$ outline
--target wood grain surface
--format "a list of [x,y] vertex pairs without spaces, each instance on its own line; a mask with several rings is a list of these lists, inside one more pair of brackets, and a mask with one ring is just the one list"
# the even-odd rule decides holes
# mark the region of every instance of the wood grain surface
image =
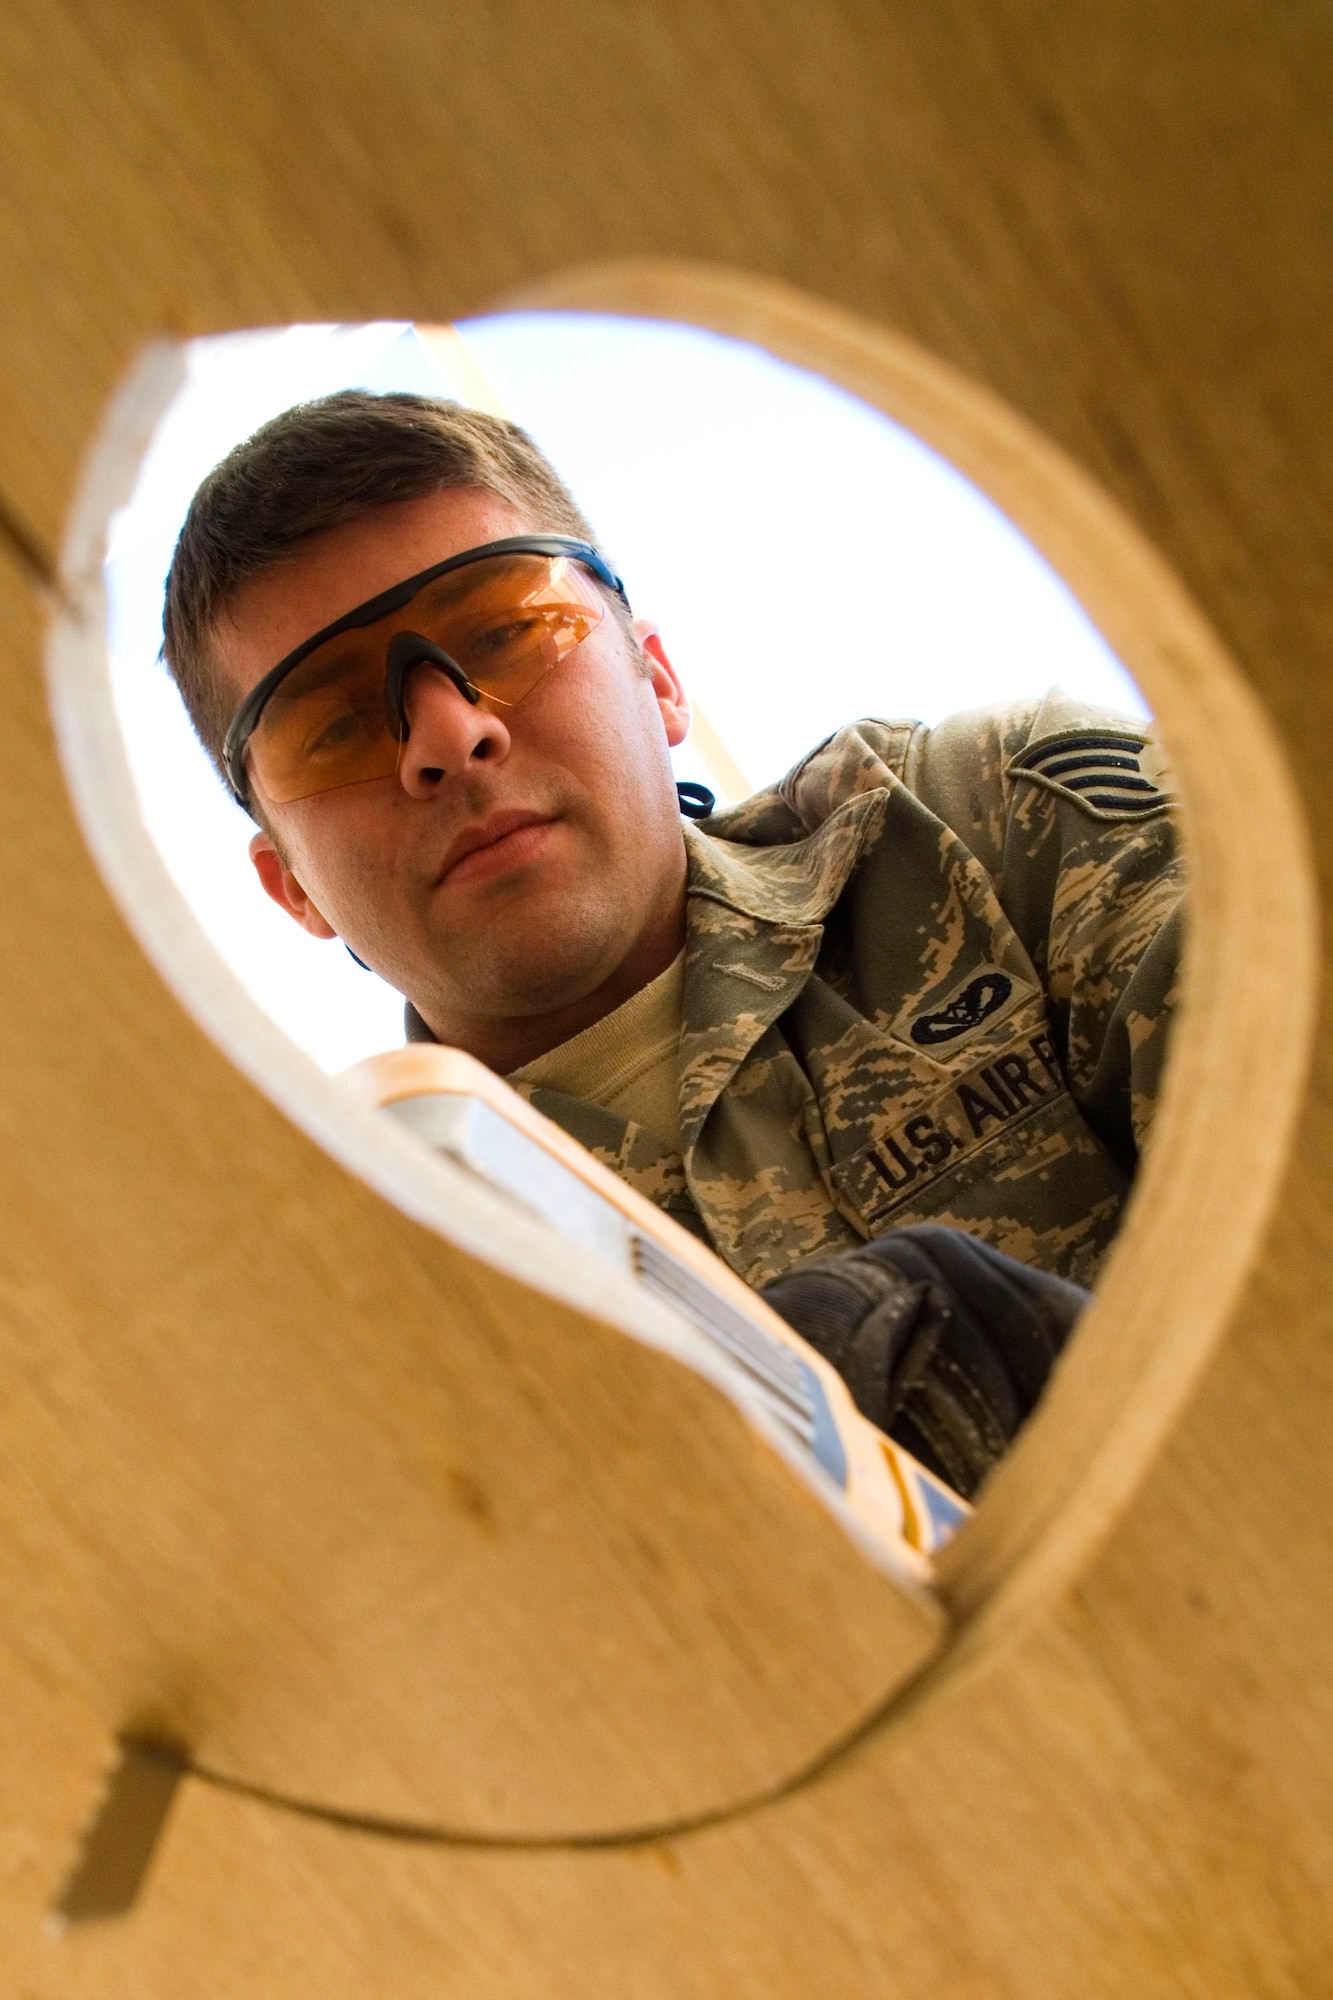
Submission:
[[[1333,846],[1327,646],[1333,618],[1329,213],[1333,29],[1322,7],[1134,0],[1062,11],[1027,0],[717,0],[613,7],[608,0],[54,5],[15,0],[0,23],[6,138],[0,166],[0,817],[6,857],[0,973],[0,1900],[6,1988],[26,2000],[413,1995],[967,2000],[1324,1994],[1333,1950],[1333,1708],[1329,1028],[1314,959]],[[438,1168],[434,1181],[266,1032],[182,918],[132,823],[100,689],[92,547],[136,417],[114,399],[150,341],[285,319],[452,318],[506,297],[695,316],[817,363],[906,418],[983,482],[1054,558],[1145,684],[1181,776],[1198,886],[1183,1016],[1160,1134],[1100,1298],[1044,1408],[959,1543],[944,1580],[953,1632],[907,1693],[887,1699],[934,1637],[729,1400],[674,1359],[668,1327]],[[133,1912],[55,1936],[46,1926],[121,1730],[181,1739],[213,1774],[185,1779]],[[363,1815],[557,1843],[527,1850],[390,1836],[241,1795],[229,1775]],[[64,748],[57,753],[41,666],[47,632]],[[97,872],[64,785],[59,754],[75,774]],[[670,1838],[629,1837],[700,1813],[714,1820]]]

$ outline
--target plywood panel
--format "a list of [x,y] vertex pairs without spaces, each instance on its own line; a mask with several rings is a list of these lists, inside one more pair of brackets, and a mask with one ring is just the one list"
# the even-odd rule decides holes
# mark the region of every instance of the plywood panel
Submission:
[[[708,1388],[609,1330],[626,1302],[532,1304],[516,1242],[480,1259],[477,1216],[454,1248],[336,1166],[207,1043],[142,958],[78,844],[41,712],[39,598],[103,404],[145,338],[290,317],[452,316],[576,266],[665,256],[744,267],[909,336],[1010,402],[1109,491],[1191,591],[1281,737],[1326,882],[1330,512],[1328,200],[1333,35],[1322,8],[1116,4],[1093,12],[1012,5],[486,5],[48,6],[27,0],[0,25],[9,136],[0,201],[7,280],[0,316],[0,493],[15,561],[1,602],[6,953],[0,968],[5,1410],[17,1443],[0,1477],[12,1614],[6,1627],[5,1932],[32,1995],[406,1993],[1054,1995],[1318,1993],[1330,1947],[1328,1183],[1328,1022],[1294,1139],[1285,1124],[1308,1004],[1299,842],[1264,734],[1189,655],[1160,658],[1204,881],[1190,1040],[1157,1173],[1186,1212],[1194,1172],[1214,1191],[1168,1256],[1141,1213],[1113,1278],[1135,1345],[1102,1313],[952,1567],[959,1643],[852,1753],[782,1800],[674,1841],[603,1852],[502,1853],[408,1846],[318,1824],[187,1782],[137,1914],[59,1941],[41,1931],[113,1727],[156,1720],[238,1743],[237,1686],[279,1688],[312,1631],[296,1574],[347,1550],[370,1523],[413,1577],[428,1567],[423,1494],[453,1494],[451,1562],[513,1604],[559,1560],[614,1596],[681,1705],[643,1757],[608,1759],[617,1655],[590,1696],[570,1665],[570,1738],[543,1752],[542,1795],[575,1813],[742,1792],[866,1713],[891,1618],[872,1572]],[[1161,1311],[1167,1419],[1113,1480],[1081,1488],[1071,1438],[1134,1403],[1129,1355],[1153,1388],[1152,1312]],[[347,1761],[348,1781],[404,1807],[440,1803],[391,1730]],[[375,1444],[324,1523],[303,1506],[275,1525],[269,1467],[308,1497],[355,1429]],[[394,1375],[426,1399],[441,1464],[395,1448],[382,1304],[395,1299]],[[290,1671],[285,1726],[248,1725],[294,1784],[323,1724]],[[504,1745],[492,1736],[447,1771],[477,1811]],[[392,1619],[394,1660],[416,1669],[425,1594],[405,1589]],[[534,1779],[521,1673],[506,1683],[516,1787]],[[709,1551],[682,1603],[663,1580],[702,1521]],[[509,1529],[504,1577],[486,1571],[481,1494]],[[652,1440],[685,1434],[699,1447],[685,1467]],[[683,1705],[720,1690],[706,1734]]]

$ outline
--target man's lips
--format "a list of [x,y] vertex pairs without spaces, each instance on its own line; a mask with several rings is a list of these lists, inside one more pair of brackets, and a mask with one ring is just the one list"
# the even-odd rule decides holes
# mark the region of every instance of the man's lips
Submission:
[[447,849],[436,883],[481,877],[521,864],[527,857],[528,850],[539,847],[544,830],[555,823],[555,816],[531,810],[515,809],[494,814],[463,829]]

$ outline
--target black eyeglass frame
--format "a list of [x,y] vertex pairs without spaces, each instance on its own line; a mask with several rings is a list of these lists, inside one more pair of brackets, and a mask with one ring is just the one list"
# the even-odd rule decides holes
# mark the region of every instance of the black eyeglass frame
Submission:
[[[523,553],[565,557],[578,562],[630,609],[624,583],[597,549],[584,541],[556,535],[530,535],[505,538],[465,550],[413,575],[348,612],[301,643],[262,678],[239,705],[228,727],[221,755],[228,787],[237,803],[249,813],[252,809],[243,755],[267,703],[283,680],[313,651],[342,632],[366,627],[407,604],[429,583],[447,573],[497,555]],[[462,686],[470,686],[461,670],[441,652],[438,659],[454,669]]]

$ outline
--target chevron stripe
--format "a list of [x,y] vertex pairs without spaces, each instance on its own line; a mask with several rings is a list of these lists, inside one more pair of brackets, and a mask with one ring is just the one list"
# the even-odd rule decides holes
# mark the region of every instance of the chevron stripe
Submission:
[[1012,776],[1029,777],[1094,809],[1126,817],[1157,812],[1171,802],[1156,782],[1144,774],[1140,760],[1146,745],[1143,738],[1112,732],[1069,733],[1029,747],[1010,763]]

